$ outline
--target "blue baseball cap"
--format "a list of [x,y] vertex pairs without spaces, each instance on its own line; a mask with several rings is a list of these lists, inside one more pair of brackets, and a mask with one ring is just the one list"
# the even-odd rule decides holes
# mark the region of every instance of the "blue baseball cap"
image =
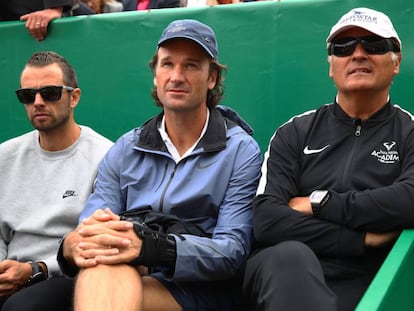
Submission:
[[172,22],[166,27],[162,33],[157,45],[159,47],[167,41],[172,39],[183,38],[191,40],[198,44],[214,59],[218,59],[218,47],[214,31],[208,26],[196,20],[188,19],[184,19],[182,20],[176,20]]

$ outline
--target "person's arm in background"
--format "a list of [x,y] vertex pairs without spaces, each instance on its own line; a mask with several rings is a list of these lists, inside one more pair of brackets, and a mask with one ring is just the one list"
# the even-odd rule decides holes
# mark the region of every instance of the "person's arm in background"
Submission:
[[32,12],[21,16],[20,20],[26,22],[26,27],[29,32],[36,40],[41,41],[46,37],[48,29],[49,23],[54,19],[62,17],[63,12],[71,9],[72,5],[72,0],[57,0],[53,1],[45,1],[44,9]]

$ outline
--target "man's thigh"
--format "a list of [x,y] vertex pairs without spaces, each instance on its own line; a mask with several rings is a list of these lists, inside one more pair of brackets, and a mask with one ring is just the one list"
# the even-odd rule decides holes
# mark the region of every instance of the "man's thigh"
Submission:
[[173,296],[171,292],[160,282],[157,279],[147,276],[142,277],[143,291],[144,295],[143,298],[143,302],[144,310],[149,311],[180,311],[183,309]]
[[154,273],[149,276],[156,278],[160,283],[164,285],[175,299],[182,307],[183,311],[197,310],[210,311],[226,310],[227,311],[241,311],[245,310],[245,305],[242,296],[242,280],[239,278],[228,280],[204,282],[176,282],[166,278],[160,273]]
[[20,290],[8,298],[6,302],[4,303],[2,311],[36,311],[40,310],[45,311],[55,311],[57,310],[62,311],[71,310],[72,306],[74,281],[63,277],[58,277],[37,283],[29,287]]

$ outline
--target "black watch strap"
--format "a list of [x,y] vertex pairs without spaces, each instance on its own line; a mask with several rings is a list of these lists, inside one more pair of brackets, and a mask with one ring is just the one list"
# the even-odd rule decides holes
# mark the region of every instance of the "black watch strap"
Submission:
[[29,261],[31,262],[27,262],[31,265],[32,269],[32,273],[27,282],[27,286],[30,286],[36,283],[47,279],[47,277],[40,264],[37,262]]
[[328,190],[316,190],[311,193],[310,197],[310,201],[312,209],[313,215],[315,217],[320,217],[322,208],[328,200],[330,196],[330,194]]

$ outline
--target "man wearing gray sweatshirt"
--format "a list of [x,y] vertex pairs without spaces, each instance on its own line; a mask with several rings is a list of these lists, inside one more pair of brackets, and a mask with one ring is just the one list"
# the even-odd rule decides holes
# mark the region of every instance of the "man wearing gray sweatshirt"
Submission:
[[37,52],[30,57],[21,74],[20,82],[21,88],[16,91],[17,98],[24,106],[28,118],[35,130],[4,142],[0,144],[0,308],[3,304],[3,310],[54,310],[53,301],[61,298],[50,291],[54,288],[51,282],[64,282],[56,260],[56,256],[60,239],[77,225],[77,220],[87,198],[92,191],[99,162],[113,143],[88,127],[76,124],[73,111],[79,102],[81,94],[74,69],[63,57],[53,52]]

